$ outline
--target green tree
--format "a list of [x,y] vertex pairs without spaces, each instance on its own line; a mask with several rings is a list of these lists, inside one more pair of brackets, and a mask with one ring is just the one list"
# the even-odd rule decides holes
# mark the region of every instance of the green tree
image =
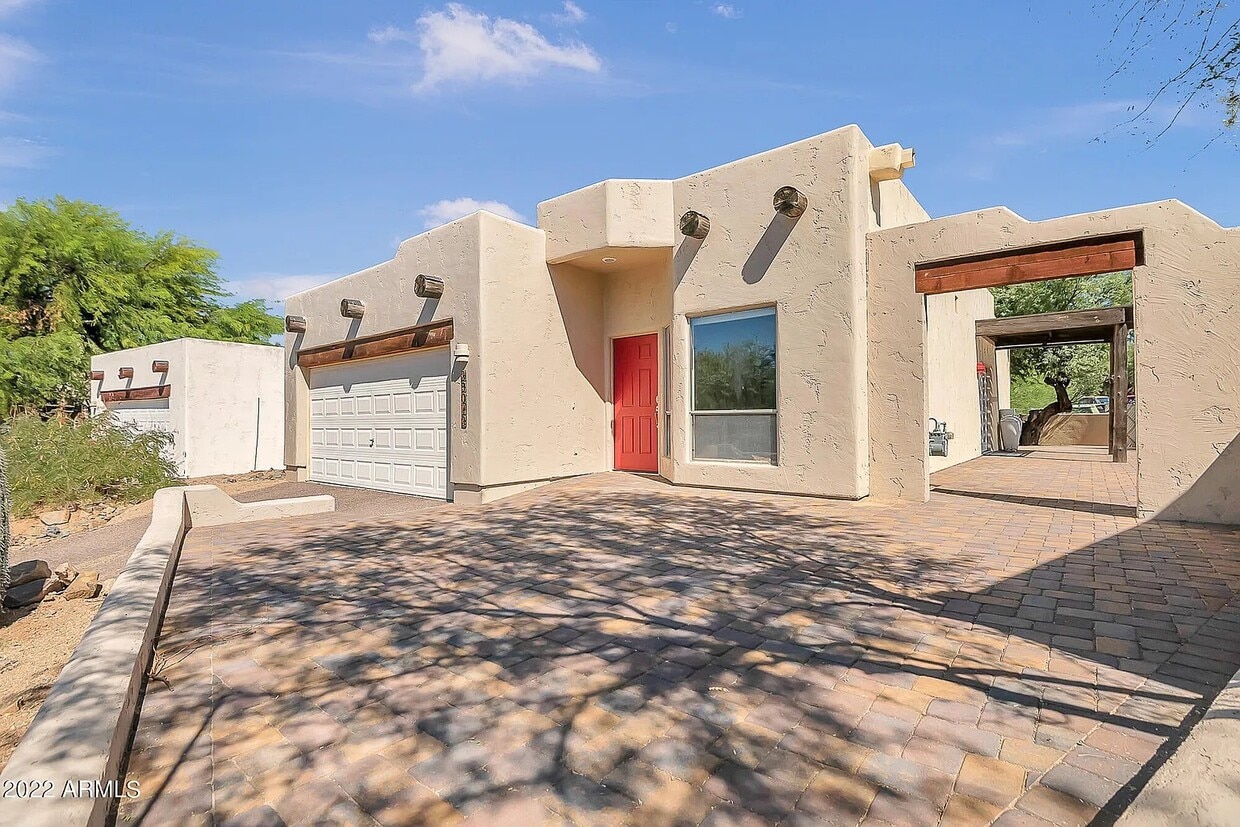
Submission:
[[228,295],[214,271],[218,254],[167,231],[149,235],[131,227],[118,213],[93,204],[58,197],[49,201],[19,201],[0,213],[0,415],[22,406],[76,403],[84,400],[90,355],[190,336],[239,342],[264,343],[282,327],[261,300],[225,305]]
[[[1106,380],[1110,373],[1109,346],[1100,344],[1054,347],[1031,347],[1011,350],[1012,404],[1019,410],[1038,408],[1054,400],[1054,392],[1042,382],[1046,375],[1066,376],[1070,379],[1069,392],[1072,397],[1103,394],[1106,390]],[[1004,317],[1128,305],[1132,303],[1132,277],[1130,271],[1093,276],[1030,282],[992,289],[996,317]],[[1129,348],[1131,376],[1133,350]]]

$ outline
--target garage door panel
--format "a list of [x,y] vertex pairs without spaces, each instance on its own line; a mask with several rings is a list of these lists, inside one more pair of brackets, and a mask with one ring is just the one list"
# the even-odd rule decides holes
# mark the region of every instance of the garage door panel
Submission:
[[311,480],[446,498],[448,453],[447,381],[449,361],[446,348],[424,353],[415,353],[317,369],[311,372]]

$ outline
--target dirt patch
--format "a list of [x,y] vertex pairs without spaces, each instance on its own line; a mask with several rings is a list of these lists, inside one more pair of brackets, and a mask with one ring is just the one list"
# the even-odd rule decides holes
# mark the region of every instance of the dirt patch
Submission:
[[51,686],[71,655],[103,601],[97,598],[88,600],[50,601],[25,609],[0,613],[0,771],[6,765],[16,745],[33,719]]
[[[46,526],[37,514],[12,520],[12,549],[15,559],[50,558],[57,556],[56,544],[108,526],[122,524],[135,520],[148,520],[151,514],[152,499],[136,503],[104,502],[69,506],[62,510],[44,512],[51,515],[63,510],[65,521]],[[183,484],[211,484],[230,494],[253,492],[282,483],[285,478],[283,470],[274,470],[231,475],[220,475],[186,480]]]

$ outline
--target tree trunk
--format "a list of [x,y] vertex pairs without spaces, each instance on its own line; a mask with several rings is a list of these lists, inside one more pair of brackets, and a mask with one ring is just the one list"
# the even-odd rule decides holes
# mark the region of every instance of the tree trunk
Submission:
[[1067,393],[1067,387],[1070,380],[1066,377],[1056,377],[1046,376],[1043,381],[1054,388],[1056,395],[1056,401],[1040,410],[1031,411],[1022,428],[1020,440],[1020,445],[1039,445],[1042,430],[1050,419],[1055,415],[1061,413],[1069,413],[1072,409],[1072,403]]
[[10,535],[10,514],[11,500],[7,476],[7,459],[2,446],[0,446],[0,602],[2,602],[7,590],[10,579],[8,554]]

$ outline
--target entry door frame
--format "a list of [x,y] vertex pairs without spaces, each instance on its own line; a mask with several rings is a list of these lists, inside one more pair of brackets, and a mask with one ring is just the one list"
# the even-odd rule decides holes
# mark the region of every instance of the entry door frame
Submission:
[[[607,355],[609,367],[608,383],[610,396],[609,443],[610,466],[614,470],[638,473],[659,473],[661,425],[660,420],[665,402],[662,398],[662,359],[660,330],[649,331],[610,338]],[[617,377],[616,364],[616,348],[619,341],[650,338],[654,345],[653,387],[654,391],[653,438],[653,451],[654,457],[653,468],[645,469],[622,468],[619,463],[616,448],[617,430],[616,381]]]

